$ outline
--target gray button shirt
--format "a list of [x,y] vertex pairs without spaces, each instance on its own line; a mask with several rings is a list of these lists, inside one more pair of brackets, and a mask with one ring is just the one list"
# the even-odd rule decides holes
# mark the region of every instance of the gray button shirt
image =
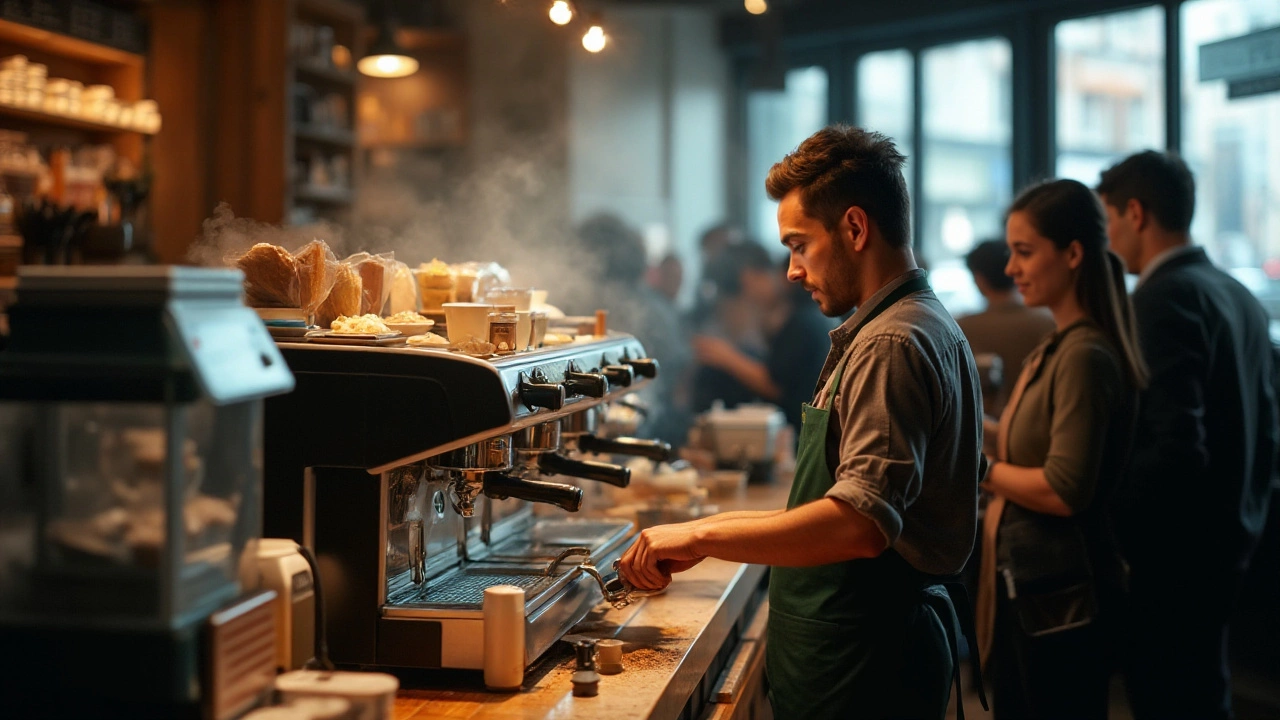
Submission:
[[931,289],[912,293],[884,311],[853,337],[853,330],[883,298],[924,270],[911,270],[883,287],[840,327],[830,333],[833,344],[820,378],[814,405],[821,408],[832,391],[828,383],[841,358],[848,357],[840,385],[834,391],[828,447],[829,467],[834,467],[834,485],[826,495],[847,503],[879,526],[890,546],[915,568],[926,573],[942,575],[959,572],[971,552],[975,536],[982,434],[980,385],[972,354],[964,336]]

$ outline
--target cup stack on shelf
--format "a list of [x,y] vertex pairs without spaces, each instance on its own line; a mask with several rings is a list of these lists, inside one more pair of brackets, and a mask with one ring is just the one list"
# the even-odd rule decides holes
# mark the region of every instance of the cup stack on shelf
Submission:
[[134,131],[154,134],[159,131],[162,122],[156,101],[150,99],[131,102],[115,98],[115,89],[108,85],[92,85],[85,87],[83,83],[65,78],[48,78],[46,65],[31,62],[22,54],[0,59],[0,105],[46,113],[50,115],[74,118]]

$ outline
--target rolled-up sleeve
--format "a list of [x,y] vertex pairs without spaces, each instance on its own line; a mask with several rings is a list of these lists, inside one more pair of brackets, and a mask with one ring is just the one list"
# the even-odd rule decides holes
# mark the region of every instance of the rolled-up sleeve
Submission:
[[902,512],[919,496],[922,481],[921,470],[935,415],[935,398],[941,397],[938,374],[922,355],[918,347],[905,338],[890,335],[869,338],[852,351],[834,402],[840,425],[839,460],[832,487],[825,495],[847,503],[878,526],[890,547],[897,541],[903,530]]
[[1049,448],[1044,465],[1045,480],[1073,512],[1078,512],[1089,506],[1095,494],[1109,422],[1126,395],[1124,391],[1125,382],[1116,358],[1110,350],[1095,343],[1082,343],[1066,349],[1058,364],[1052,387],[1053,410],[1051,423]]

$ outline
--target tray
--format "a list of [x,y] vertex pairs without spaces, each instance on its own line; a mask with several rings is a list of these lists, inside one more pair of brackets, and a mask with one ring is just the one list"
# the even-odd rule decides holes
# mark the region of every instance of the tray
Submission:
[[406,337],[399,333],[393,333],[372,335],[368,334],[354,334],[334,333],[330,331],[310,332],[305,337],[309,342],[325,344],[331,344],[365,346],[387,346],[404,344]]

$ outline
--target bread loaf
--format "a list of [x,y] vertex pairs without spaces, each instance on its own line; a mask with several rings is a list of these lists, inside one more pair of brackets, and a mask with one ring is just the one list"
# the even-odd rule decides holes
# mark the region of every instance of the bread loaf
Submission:
[[293,257],[281,247],[267,243],[258,243],[238,259],[235,265],[245,273],[244,285],[248,304],[253,307],[299,307],[299,287],[297,263]]
[[362,293],[361,314],[370,314],[381,315],[389,290],[387,283],[388,268],[386,263],[380,258],[375,256],[361,261],[356,265],[362,282]]
[[360,277],[352,266],[344,263],[337,266],[335,282],[325,301],[321,304],[316,314],[316,324],[323,328],[328,328],[337,317],[359,315],[362,293],[362,283]]
[[329,294],[336,280],[338,263],[336,257],[324,241],[316,239],[306,245],[294,255],[298,269],[300,307],[308,317],[313,316]]

